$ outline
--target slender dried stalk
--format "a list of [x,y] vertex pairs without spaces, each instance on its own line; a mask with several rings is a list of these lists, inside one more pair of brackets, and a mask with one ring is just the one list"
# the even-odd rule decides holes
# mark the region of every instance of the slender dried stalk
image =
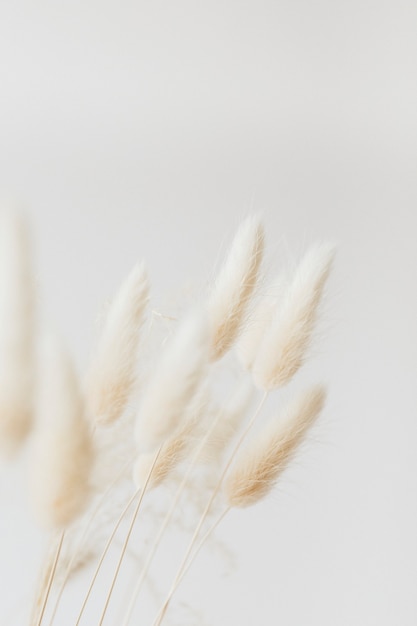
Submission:
[[208,338],[206,318],[198,312],[186,318],[171,341],[167,344],[144,393],[136,426],[136,439],[139,451],[144,452],[152,451],[170,437],[181,424],[183,418],[190,404],[196,396],[204,375],[208,358]]
[[35,367],[35,330],[34,279],[32,273],[32,262],[29,237],[23,220],[12,212],[3,211],[0,215],[0,449],[3,454],[10,455],[14,453],[26,437],[32,425]]
[[244,221],[237,232],[228,256],[215,282],[209,298],[209,318],[211,329],[211,359],[216,360],[220,358],[230,349],[237,337],[243,325],[249,302],[256,285],[264,250],[264,230],[258,217],[252,215]]
[[136,498],[139,494],[141,490],[138,488],[128,501],[121,513],[116,523],[113,528],[104,548],[96,567],[82,604],[76,621],[74,626],[79,626],[80,622],[98,575],[115,536],[128,510]]
[[41,626],[45,612],[48,601],[54,578],[63,543],[65,535],[65,532],[61,532],[59,538],[58,542],[47,583],[43,600],[38,619],[36,621],[36,626]]
[[282,305],[277,308],[269,329],[265,334],[255,360],[253,371],[255,382],[261,389],[271,390],[284,385],[288,383],[303,363],[309,346],[317,315],[318,308],[326,281],[330,271],[334,255],[334,247],[324,243],[320,246],[314,246],[306,253],[297,270]]
[[124,542],[122,548],[121,552],[113,577],[111,584],[99,622],[99,626],[101,626],[104,620],[107,610],[121,566],[123,559],[125,555],[130,538],[145,494],[153,471],[156,463],[161,452],[162,445],[154,455],[154,460],[149,470],[139,498]]
[[[194,562],[202,548],[206,543],[209,538],[217,528],[222,521],[229,512],[231,507],[227,507],[217,518],[210,527],[204,534],[198,543],[194,551],[190,556],[181,572],[173,585],[171,596],[175,593],[178,587]],[[155,626],[159,626],[166,612],[159,617],[159,620]]]
[[144,264],[136,265],[121,286],[109,310],[104,328],[90,372],[88,379],[87,394],[88,415],[93,421],[102,425],[107,425],[112,423],[122,415],[136,382],[136,371],[137,353],[144,313],[148,301],[149,285],[147,275]]
[[152,626],[159,626],[164,618],[173,594],[186,566],[188,560],[196,542],[201,529],[221,488],[226,475],[232,463],[244,440],[250,431],[262,409],[268,394],[265,392],[253,416],[239,438],[224,468],[218,481],[215,486],[204,510],[194,532],[178,570],[166,599]]
[[54,604],[49,623],[49,626],[52,626],[54,620],[58,609],[60,601],[71,573],[75,560],[81,548],[93,521],[109,494],[125,472],[128,466],[132,464],[130,459],[118,474],[108,486],[106,490],[102,493],[95,506],[91,512],[85,525],[71,557],[66,568],[64,576]]
[[279,418],[270,422],[259,436],[242,453],[229,474],[225,486],[225,494],[230,507],[244,507],[249,506],[257,502],[268,494],[294,454],[307,431],[317,419],[323,407],[325,399],[325,390],[318,385],[306,391],[289,404]]
[[[200,459],[206,456],[204,451],[208,446],[210,449],[210,440],[214,437],[216,441],[220,430],[223,430],[223,434],[230,435],[230,429],[222,429],[220,425],[223,419],[229,417],[228,412],[233,415],[232,422],[236,413],[241,413],[248,397],[248,391],[246,381],[243,385],[239,385],[237,393],[234,393],[231,399],[227,404],[224,412],[218,411],[204,434],[196,446],[190,462],[173,498],[171,505],[164,519],[147,557],[141,573],[138,579],[122,623],[122,625],[127,626],[129,622],[143,583],[149,570],[151,564],[165,532],[168,527],[193,470]],[[208,404],[208,402],[203,393],[203,399],[200,403],[200,409]]]

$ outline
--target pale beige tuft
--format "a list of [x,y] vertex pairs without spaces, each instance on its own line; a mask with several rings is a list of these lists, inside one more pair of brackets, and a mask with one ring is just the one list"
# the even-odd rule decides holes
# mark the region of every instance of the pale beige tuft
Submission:
[[34,279],[32,273],[32,258],[30,244],[26,226],[20,217],[12,212],[3,211],[0,216],[0,450],[7,455],[12,454],[26,437],[32,425],[33,411],[33,395],[35,370],[34,337],[35,333],[34,324]]
[[89,418],[101,425],[108,425],[120,418],[125,409],[136,382],[136,376],[137,354],[141,328],[143,323],[145,309],[148,301],[149,285],[144,264],[136,265],[121,286],[108,313],[107,319],[89,375],[87,389],[87,402]]
[[151,376],[148,386],[145,390],[136,425],[136,439],[139,452],[150,452],[174,434],[175,430],[180,426],[188,407],[195,397],[203,378],[208,360],[208,332],[206,318],[198,311],[187,317],[171,340],[167,344]]
[[308,430],[318,417],[323,407],[325,399],[325,390],[319,386],[305,392],[289,405],[280,417],[270,422],[259,436],[240,455],[233,467],[225,483],[225,492],[228,503],[233,507],[245,507],[254,504],[267,495],[275,484],[281,473],[285,469]]
[[89,427],[84,415],[84,409],[79,387],[71,362],[57,339],[51,336],[45,342],[43,351],[41,384],[38,407],[38,423],[33,448],[32,462],[30,472],[31,499],[38,519],[43,526],[50,528],[65,528],[78,516],[82,513],[87,503],[89,494],[89,480],[93,459],[93,453]]
[[199,389],[193,400],[186,409],[185,414],[173,436],[167,439],[163,445],[155,463],[154,464],[155,453],[144,453],[140,454],[133,468],[133,480],[138,488],[142,488],[146,481],[153,464],[154,466],[148,484],[148,488],[155,488],[164,482],[184,459],[198,441],[202,417],[207,410],[209,402],[208,389],[203,385]]
[[[167,440],[163,445],[160,453],[152,471],[148,484],[148,488],[154,488],[158,486],[168,478],[183,459],[190,447],[190,437],[193,429],[191,423],[186,423],[185,428],[181,428],[179,433]],[[153,464],[155,455],[154,453],[144,453],[139,455],[134,467],[133,474],[135,484],[139,488],[143,487]]]
[[285,288],[287,284],[287,276],[282,272],[269,286],[259,301],[253,313],[249,318],[247,323],[236,346],[238,357],[244,368],[251,371],[264,335],[270,324],[275,310],[282,300]]
[[316,321],[317,313],[323,290],[331,268],[334,255],[334,246],[324,244],[312,247],[305,255],[298,267],[284,299],[282,305],[278,304],[269,328],[265,333],[254,364],[253,371],[255,383],[262,389],[269,391],[288,383],[304,362]]
[[249,216],[241,225],[234,239],[228,256],[215,282],[209,298],[209,319],[211,330],[211,359],[216,360],[222,357],[231,347],[238,336],[244,322],[249,302],[256,285],[264,251],[264,230],[259,218],[255,216]]

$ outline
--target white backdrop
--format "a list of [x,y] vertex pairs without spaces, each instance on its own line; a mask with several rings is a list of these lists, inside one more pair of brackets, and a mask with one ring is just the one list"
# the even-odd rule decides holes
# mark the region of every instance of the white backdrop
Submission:
[[[62,330],[81,365],[89,352],[96,312],[137,258],[146,258],[152,279],[155,306],[168,294],[190,284],[200,290],[241,217],[252,209],[264,211],[271,265],[289,255],[298,255],[311,240],[329,239],[338,243],[339,251],[328,294],[323,336],[304,377],[328,382],[330,397],[318,434],[269,501],[250,511],[232,514],[219,534],[238,554],[238,570],[226,579],[213,565],[197,568],[187,587],[212,624],[311,626],[414,626],[417,622],[417,501],[416,326],[417,4],[412,1],[256,1],[87,2],[2,2],[0,8],[0,188],[3,197],[16,199],[25,207],[33,226],[43,310]],[[17,516],[16,491],[8,475],[2,477],[0,618],[7,624],[6,612],[22,595],[22,575],[29,584],[38,550],[33,544],[35,536]]]

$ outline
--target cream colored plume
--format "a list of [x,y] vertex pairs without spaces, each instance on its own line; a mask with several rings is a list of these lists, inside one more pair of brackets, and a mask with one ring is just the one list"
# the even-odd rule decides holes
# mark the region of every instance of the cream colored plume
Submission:
[[203,383],[186,409],[174,434],[165,441],[155,463],[155,453],[140,453],[133,469],[133,479],[138,488],[143,488],[153,464],[154,466],[148,484],[148,488],[155,488],[167,479],[197,443],[199,439],[202,419],[208,409],[209,401],[208,389]]
[[211,332],[211,359],[216,360],[223,356],[230,348],[238,336],[244,321],[250,299],[256,285],[264,250],[264,230],[260,220],[257,216],[250,216],[242,223],[234,239],[231,249],[210,293],[208,307]]
[[32,259],[28,234],[25,225],[20,217],[12,212],[5,211],[0,214],[0,450],[8,455],[13,452],[25,438],[32,425],[33,409],[33,396],[35,368],[34,341],[35,330],[34,309],[34,280],[32,272]]
[[92,468],[93,454],[89,426],[85,419],[83,403],[75,373],[68,356],[57,339],[50,335],[45,341],[42,354],[42,374],[38,405],[38,420],[33,447],[30,471],[31,498],[35,512],[40,523],[49,528],[65,528],[82,512],[88,500],[90,472]]
[[[193,428],[192,423],[186,422],[183,428],[180,428],[178,433],[169,438],[163,445],[157,460],[154,465],[151,476],[148,483],[148,488],[154,488],[160,485],[175,469],[184,458],[185,455],[190,448],[190,438]],[[154,462],[155,453],[141,453],[134,466],[133,473],[134,482],[138,488],[143,487]]]
[[274,312],[279,305],[283,297],[287,283],[287,276],[282,272],[269,286],[261,297],[243,330],[236,347],[239,359],[245,369],[251,370],[256,357],[264,335],[273,317]]
[[175,430],[179,427],[188,407],[195,397],[205,373],[208,359],[208,332],[206,319],[199,310],[187,317],[164,348],[160,358],[151,374],[149,383],[144,393],[136,425],[136,439],[139,452],[150,452],[174,434]]
[[137,353],[144,313],[148,300],[149,284],[144,264],[136,265],[121,286],[110,308],[94,359],[90,371],[87,388],[87,402],[89,418],[98,423],[105,425],[112,423],[120,417],[124,411],[135,384],[136,378]]
[[291,459],[308,430],[318,417],[323,407],[325,399],[325,390],[319,386],[306,391],[292,402],[278,419],[271,420],[258,437],[249,444],[246,450],[241,453],[228,475],[225,485],[225,492],[228,503],[233,507],[243,507],[252,505],[268,494]]
[[268,330],[264,334],[253,368],[254,379],[258,387],[268,391],[287,384],[304,362],[316,321],[317,313],[323,290],[330,271],[334,255],[334,246],[324,244],[313,247],[307,252],[299,265],[283,300],[282,304],[278,303]]

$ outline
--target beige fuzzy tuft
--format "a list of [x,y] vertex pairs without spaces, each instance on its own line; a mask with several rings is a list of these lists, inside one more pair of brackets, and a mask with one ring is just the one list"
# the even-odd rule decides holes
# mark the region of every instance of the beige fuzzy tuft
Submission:
[[274,312],[276,308],[282,300],[287,282],[287,276],[282,272],[269,286],[257,304],[253,313],[249,318],[247,324],[243,330],[236,348],[239,359],[245,369],[251,370],[255,360],[264,335],[273,317]]
[[57,339],[51,336],[45,341],[42,363],[42,376],[38,407],[38,425],[33,447],[32,463],[30,473],[31,498],[38,519],[43,526],[50,528],[65,528],[78,516],[82,513],[87,503],[89,494],[89,480],[93,459],[93,453],[89,427],[84,417],[84,408],[77,380],[71,362]]
[[264,229],[258,217],[250,216],[242,223],[234,239],[228,256],[217,278],[210,295],[209,302],[209,318],[211,329],[211,359],[216,360],[222,357],[231,347],[238,336],[245,319],[248,305],[256,285],[264,250]]
[[245,507],[254,504],[268,494],[291,459],[306,433],[318,417],[323,407],[325,399],[325,390],[319,386],[307,391],[290,404],[279,418],[270,422],[259,436],[240,454],[227,479],[225,486],[225,491],[228,503],[233,507]]
[[198,311],[186,318],[175,334],[167,344],[152,374],[147,388],[144,393],[136,425],[136,440],[140,452],[150,452],[174,434],[175,430],[180,426],[188,407],[195,397],[203,378],[208,360],[208,334],[206,317]]
[[[181,431],[166,441],[163,445],[161,451],[152,471],[147,488],[154,488],[160,485],[173,471],[183,459],[190,445],[190,438],[189,433],[181,429]],[[154,461],[155,453],[142,453],[139,457],[135,464],[133,472],[135,485],[139,488],[143,486]]]
[[282,305],[278,304],[269,328],[265,333],[254,364],[253,371],[255,382],[260,388],[268,391],[287,384],[302,365],[309,345],[316,320],[318,308],[326,281],[329,274],[334,256],[334,246],[324,244],[312,247],[305,255],[298,267],[284,299]]
[[34,281],[32,273],[32,263],[29,239],[25,224],[15,213],[5,211],[0,216],[0,450],[7,455],[11,454],[16,450],[25,438],[32,425],[33,409],[33,395],[35,368],[34,343],[35,330],[34,325]]
[[123,283],[110,309],[88,379],[87,394],[88,417],[101,425],[108,425],[120,418],[124,411],[136,381],[136,373],[137,351],[144,314],[148,298],[149,286],[145,266],[141,263],[134,268]]
[[[208,396],[208,390],[203,385],[199,390],[194,399],[186,409],[185,414],[173,436],[167,439],[163,445],[154,466],[148,485],[149,488],[155,488],[165,481],[185,458],[187,454],[198,441],[202,417],[207,410],[209,401]],[[143,486],[148,476],[154,461],[155,453],[143,453],[139,455],[133,469],[133,480],[138,488]]]

